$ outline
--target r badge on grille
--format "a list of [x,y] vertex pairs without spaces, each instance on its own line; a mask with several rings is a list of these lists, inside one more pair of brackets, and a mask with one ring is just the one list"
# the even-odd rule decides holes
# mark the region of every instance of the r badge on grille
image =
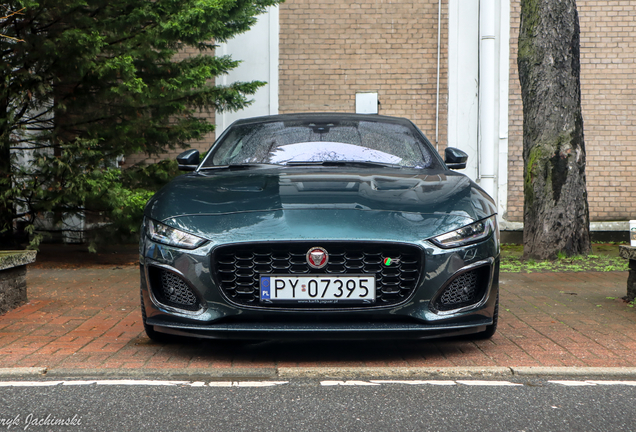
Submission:
[[388,258],[388,257],[383,260],[383,264],[386,266],[397,265],[400,263],[400,259],[396,258]]
[[328,255],[327,251],[323,248],[319,247],[313,247],[307,252],[306,257],[307,262],[311,268],[319,269],[326,266],[328,262]]

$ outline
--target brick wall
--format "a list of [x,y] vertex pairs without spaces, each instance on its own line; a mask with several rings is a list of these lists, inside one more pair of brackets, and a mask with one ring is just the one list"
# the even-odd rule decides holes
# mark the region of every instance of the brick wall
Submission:
[[523,210],[524,206],[523,195],[523,110],[520,85],[518,77],[517,58],[517,51],[520,22],[520,5],[519,0],[511,0],[510,35],[510,73],[509,96],[509,113],[508,132],[509,140],[508,173],[508,193],[507,214],[503,215],[506,220],[519,222],[523,221]]
[[[636,218],[636,201],[633,196],[636,186],[636,120],[636,75],[634,60],[636,56],[636,0],[577,0],[581,30],[581,74],[582,106],[587,157],[586,171],[591,221],[627,220]],[[510,84],[509,161],[508,220],[520,222],[523,218],[522,112],[521,94],[516,63],[517,41],[519,25],[519,0],[512,0],[511,27],[511,77]]]
[[[340,112],[355,112],[355,92],[377,92],[380,103],[379,114],[408,117],[434,142],[435,137],[437,54],[438,1],[430,0],[396,0],[392,1],[372,0],[288,0],[280,6],[280,32],[279,107],[280,113],[333,111]],[[447,2],[443,2],[442,21],[442,40],[440,89],[440,148],[445,146],[447,134],[447,43],[448,29]]]

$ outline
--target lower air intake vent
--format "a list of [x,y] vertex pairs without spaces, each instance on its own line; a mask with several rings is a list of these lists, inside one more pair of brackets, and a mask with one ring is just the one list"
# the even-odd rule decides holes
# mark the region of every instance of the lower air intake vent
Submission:
[[152,289],[155,297],[160,303],[174,307],[193,311],[199,309],[197,298],[191,289],[182,277],[170,271],[161,268],[149,267],[149,273]]
[[440,311],[447,311],[461,308],[473,305],[480,302],[483,298],[489,281],[490,266],[485,266],[462,273],[454,278],[442,292],[434,303],[435,308]]

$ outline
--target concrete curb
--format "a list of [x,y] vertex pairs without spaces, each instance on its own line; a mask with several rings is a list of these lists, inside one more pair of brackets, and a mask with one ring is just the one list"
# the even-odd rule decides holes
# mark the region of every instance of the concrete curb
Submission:
[[447,378],[532,377],[559,377],[570,378],[593,377],[619,377],[636,379],[636,368],[600,367],[426,367],[307,367],[184,369],[68,369],[62,368],[50,370],[43,368],[0,368],[0,379],[35,378],[77,379],[82,378],[143,379],[198,380],[231,380],[235,381],[248,380],[305,379],[376,379],[380,378],[421,379]]
[[43,367],[19,367],[17,368],[0,368],[0,377],[4,378],[17,377],[43,377],[47,373],[47,369]]
[[374,368],[278,368],[278,378],[398,378],[409,379],[451,378],[466,377],[480,378],[495,377],[558,377],[631,377],[636,379],[636,368],[604,367],[441,367],[437,368],[419,367]]
[[278,378],[410,378],[455,377],[478,377],[513,376],[511,369],[507,367],[392,367],[310,367],[306,368],[298,367],[280,367],[278,370]]
[[203,379],[226,380],[268,380],[277,378],[277,369],[273,368],[224,368],[202,369],[118,369],[114,368],[104,369],[71,369],[59,368],[47,370],[46,377],[59,379],[64,378],[83,378],[87,377],[102,378],[155,379],[186,380],[199,380]]
[[559,376],[578,377],[585,376],[608,377],[631,377],[636,378],[636,368],[632,367],[513,367],[511,369],[514,375],[519,376]]

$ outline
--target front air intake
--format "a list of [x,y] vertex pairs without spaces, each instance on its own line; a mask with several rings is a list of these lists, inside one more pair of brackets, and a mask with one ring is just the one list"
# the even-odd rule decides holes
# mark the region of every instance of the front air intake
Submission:
[[490,266],[484,266],[461,273],[453,278],[451,282],[444,288],[433,303],[434,307],[439,311],[448,311],[462,308],[474,305],[481,302],[486,292],[489,280],[490,272]]
[[148,268],[151,288],[156,299],[161,303],[165,305],[191,311],[198,310],[199,308],[197,297],[184,279],[180,275],[162,268],[152,266]]

